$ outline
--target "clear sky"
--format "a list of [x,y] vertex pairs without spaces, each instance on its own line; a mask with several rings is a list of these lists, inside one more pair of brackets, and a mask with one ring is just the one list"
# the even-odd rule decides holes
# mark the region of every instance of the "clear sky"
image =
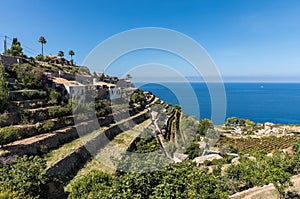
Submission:
[[[46,55],[51,53],[56,55],[59,50],[63,50],[67,56],[69,49],[76,51],[74,58],[77,64],[81,64],[90,51],[101,42],[115,34],[129,29],[143,27],[162,27],[172,29],[184,33],[199,42],[207,51],[218,67],[224,79],[240,81],[247,80],[300,81],[300,1],[296,0],[210,0],[183,1],[141,0],[78,1],[44,0],[8,0],[0,2],[0,37],[2,41],[5,35],[18,38],[28,56],[34,56],[40,53],[41,46],[37,41],[42,34],[47,40],[44,50]],[[132,63],[127,57],[120,66]],[[118,70],[110,71],[118,76]],[[3,45],[1,45],[0,50],[3,53]],[[139,56],[140,62],[143,56]]]

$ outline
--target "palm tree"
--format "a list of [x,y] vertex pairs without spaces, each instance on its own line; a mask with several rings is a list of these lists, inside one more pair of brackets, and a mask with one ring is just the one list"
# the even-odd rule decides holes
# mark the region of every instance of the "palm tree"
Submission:
[[64,52],[60,50],[58,53],[58,57],[62,58],[63,56],[64,58]]
[[42,57],[43,55],[43,45],[47,43],[46,39],[42,36],[41,36],[38,41],[40,44],[41,42],[42,48]]
[[71,50],[70,49],[69,54],[71,57],[71,62],[73,60],[72,57],[72,56],[76,55],[75,54],[73,50]]
[[129,80],[133,77],[129,74],[126,74],[126,79]]

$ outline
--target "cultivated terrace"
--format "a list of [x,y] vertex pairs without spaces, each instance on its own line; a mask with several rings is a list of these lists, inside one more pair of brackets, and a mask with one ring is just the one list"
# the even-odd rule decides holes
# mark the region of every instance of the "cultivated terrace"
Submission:
[[[150,93],[134,88],[129,79],[122,79],[103,74],[91,73],[88,68],[74,65],[72,60],[62,59],[62,53],[59,57],[39,55],[35,58],[26,58],[21,56],[1,55],[0,68],[0,198],[144,198],[227,198],[238,192],[272,183],[278,197],[284,198],[291,193],[291,177],[300,174],[300,142],[296,127],[268,124],[257,124],[251,121],[230,117],[223,126],[216,126],[208,119],[198,120],[183,113],[180,106],[166,103]],[[292,190],[296,197],[299,192]]]

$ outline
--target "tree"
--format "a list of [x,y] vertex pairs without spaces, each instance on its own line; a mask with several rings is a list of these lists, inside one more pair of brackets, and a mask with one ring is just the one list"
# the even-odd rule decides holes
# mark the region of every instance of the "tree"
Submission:
[[8,102],[9,98],[9,91],[8,89],[6,80],[4,76],[4,71],[5,71],[3,66],[0,61],[0,103],[1,101],[0,106],[0,113],[2,113],[7,107]]
[[138,90],[134,92],[131,96],[131,101],[132,103],[136,103],[143,104],[145,102],[146,98],[143,91],[142,90]]
[[60,50],[58,53],[58,57],[63,58],[64,56],[64,52]]
[[177,104],[175,104],[174,107],[175,110],[180,111],[181,111],[181,106]]
[[133,77],[129,74],[126,74],[126,79],[129,80]]
[[46,173],[46,164],[45,160],[39,157],[35,156],[25,156],[21,157],[17,157],[15,162],[12,166],[0,168],[0,196],[3,192],[5,193],[9,193],[10,198],[45,198],[40,196],[47,194],[47,185],[48,177]]
[[43,48],[44,44],[48,43],[47,42],[46,39],[42,36],[41,36],[38,41],[40,44],[41,42],[42,50],[42,56],[44,56],[43,52]]
[[73,50],[71,50],[70,49],[69,54],[71,58],[71,62],[73,60],[72,57],[72,56],[76,55],[75,54]]
[[27,88],[41,88],[43,85],[42,79],[41,79],[43,72],[41,68],[35,67],[27,63],[24,64],[16,65],[13,66],[12,71],[15,72],[17,77],[18,83],[20,83]]
[[197,133],[201,135],[205,135],[209,128],[213,128],[213,123],[208,119],[203,119],[199,121],[199,123]]
[[6,52],[8,52],[8,55],[14,56],[18,56],[22,57],[24,56],[22,46],[21,48],[21,43],[19,42],[17,38],[13,38],[12,44],[10,49]]

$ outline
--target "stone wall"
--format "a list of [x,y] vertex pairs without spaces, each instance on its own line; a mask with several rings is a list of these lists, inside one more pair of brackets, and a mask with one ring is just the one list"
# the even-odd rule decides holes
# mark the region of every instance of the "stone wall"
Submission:
[[109,142],[111,140],[116,136],[125,130],[132,128],[135,124],[139,124],[147,119],[147,111],[145,113],[138,115],[123,122],[119,124],[116,124],[111,127],[98,135],[93,139],[87,142],[85,146],[80,147],[67,156],[56,163],[51,167],[47,171],[48,174],[53,175],[57,174],[66,175],[70,173],[71,171],[75,171],[80,169],[80,164],[88,159],[93,154],[95,155],[100,149],[106,146]]
[[9,108],[13,109],[13,107],[16,107],[18,109],[20,108],[23,109],[38,108],[44,106],[48,105],[47,104],[48,99],[47,101],[47,99],[34,99],[32,100],[16,101],[12,101]]
[[18,112],[14,112],[10,113],[6,112],[8,113],[4,113],[0,115],[0,128],[6,126],[17,124],[18,124],[20,120]]

